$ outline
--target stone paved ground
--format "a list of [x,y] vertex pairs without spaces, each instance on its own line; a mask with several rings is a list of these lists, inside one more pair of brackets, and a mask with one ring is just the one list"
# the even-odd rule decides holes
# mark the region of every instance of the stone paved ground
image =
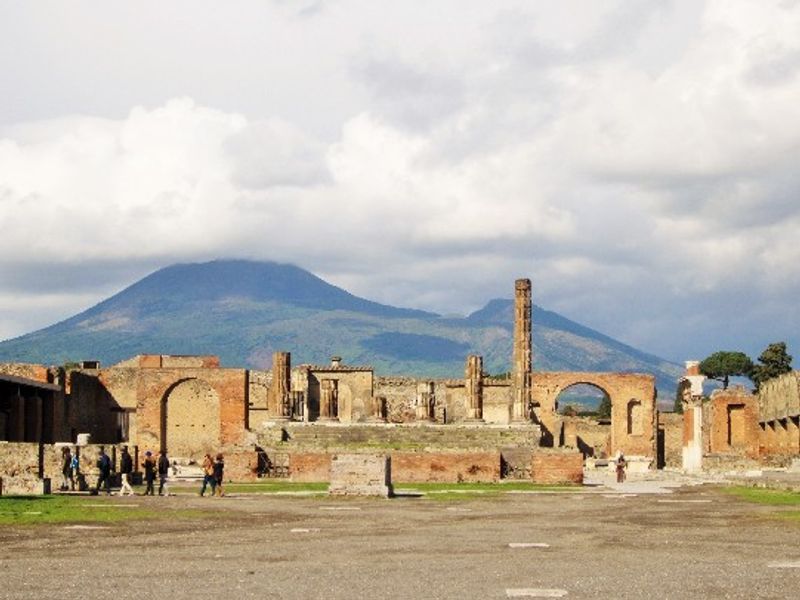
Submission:
[[775,519],[777,508],[747,504],[708,486],[668,487],[676,482],[633,481],[616,489],[590,488],[579,494],[510,494],[500,497],[445,501],[406,497],[382,500],[255,496],[216,499],[185,496],[166,498],[92,498],[88,503],[105,502],[179,508],[212,508],[203,520],[115,524],[106,529],[71,529],[56,525],[0,529],[1,598],[135,598],[175,600],[205,598],[476,598],[539,597],[599,598],[794,598],[800,589],[800,523]]

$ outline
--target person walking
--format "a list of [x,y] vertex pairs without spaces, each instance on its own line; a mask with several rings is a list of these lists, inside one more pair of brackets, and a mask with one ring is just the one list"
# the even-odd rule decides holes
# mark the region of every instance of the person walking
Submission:
[[110,495],[110,486],[111,462],[102,445],[100,448],[100,453],[97,462],[97,467],[99,471],[98,479],[94,493],[98,494],[101,486],[103,484],[107,495]]
[[72,490],[75,491],[75,485],[77,485],[78,489],[82,491],[86,489],[82,474],[80,471],[80,463],[77,446],[75,452],[72,456],[70,466],[71,473],[73,484]]
[[625,481],[626,477],[626,473],[625,471],[627,464],[627,462],[622,452],[621,451],[616,461],[616,467],[617,483],[621,483]]
[[214,462],[209,453],[206,453],[202,464],[203,474],[204,472],[203,484],[199,495],[203,497],[207,487],[210,484],[212,497],[215,495],[216,487],[216,480],[214,477]]
[[62,480],[61,491],[75,491],[75,486],[72,463],[73,459],[69,446],[62,447]]
[[145,454],[145,459],[142,464],[144,471],[146,485],[146,489],[144,495],[154,495],[154,484],[156,468],[156,462],[152,456],[152,452],[148,450]]
[[213,476],[216,483],[216,495],[220,496],[220,497],[224,496],[223,488],[224,468],[224,461],[222,453],[216,455],[216,459],[213,466]]
[[131,456],[129,453],[127,446],[124,446],[122,452],[120,462],[121,483],[120,496],[124,496],[127,491],[129,496],[135,495],[132,486],[131,488],[130,480],[133,470],[133,461]]
[[157,466],[159,479],[159,489],[158,494],[161,495],[169,496],[167,481],[169,474],[170,466],[171,466],[165,450],[160,450]]

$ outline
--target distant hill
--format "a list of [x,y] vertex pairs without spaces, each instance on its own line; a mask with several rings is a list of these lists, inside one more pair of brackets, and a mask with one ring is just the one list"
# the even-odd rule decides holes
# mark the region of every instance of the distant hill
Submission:
[[[224,260],[198,264],[178,264],[159,270],[88,310],[47,328],[0,343],[0,361],[24,361],[54,364],[94,358],[108,365],[140,353],[167,354],[217,354],[225,366],[267,367],[273,350],[291,350],[293,363],[326,363],[333,354],[342,356],[347,364],[372,364],[379,374],[404,374],[435,377],[462,377],[467,353],[483,354],[486,371],[497,374],[510,370],[513,324],[513,300],[497,299],[465,318],[448,318],[420,310],[398,308],[359,298],[295,266],[268,262]],[[624,371],[654,373],[662,389],[674,389],[679,366],[638,350],[536,305],[533,311],[534,369],[542,370]]]

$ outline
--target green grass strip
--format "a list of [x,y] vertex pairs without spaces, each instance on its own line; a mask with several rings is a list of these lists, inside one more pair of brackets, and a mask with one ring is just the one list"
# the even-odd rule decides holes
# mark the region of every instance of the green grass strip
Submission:
[[776,506],[800,506],[800,492],[741,486],[733,486],[722,488],[724,492],[746,501],[765,505]]

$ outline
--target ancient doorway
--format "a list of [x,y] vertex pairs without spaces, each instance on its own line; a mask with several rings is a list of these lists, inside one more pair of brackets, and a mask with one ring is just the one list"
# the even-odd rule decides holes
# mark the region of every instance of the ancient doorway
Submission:
[[171,458],[177,457],[186,458],[200,458],[207,452],[212,453],[218,451],[220,442],[220,403],[218,393],[207,382],[197,379],[188,379],[177,383],[168,390],[163,401],[161,431],[161,450],[167,450]]
[[586,457],[595,457],[607,455],[610,445],[611,401],[609,394],[602,388],[594,384],[586,383],[577,383],[564,388],[556,398],[555,408],[561,417],[561,425],[558,446],[575,447]]

